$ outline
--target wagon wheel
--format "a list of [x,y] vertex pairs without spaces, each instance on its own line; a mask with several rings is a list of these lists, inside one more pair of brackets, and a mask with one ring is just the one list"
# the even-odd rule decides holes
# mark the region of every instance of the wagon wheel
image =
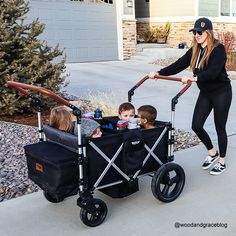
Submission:
[[158,199],[161,201],[166,202],[170,202],[175,200],[181,193],[183,189],[185,182],[185,174],[183,168],[175,163],[168,163],[163,165],[155,172],[155,173],[152,179],[151,187],[153,195]]
[[87,203],[87,207],[85,208],[81,208],[80,215],[80,217],[83,223],[88,226],[94,227],[99,225],[105,220],[107,213],[107,208],[106,203],[99,199],[93,199]]
[[45,191],[44,190],[43,194],[46,199],[50,202],[54,203],[58,203],[64,200],[64,198],[57,198],[53,196],[49,193]]

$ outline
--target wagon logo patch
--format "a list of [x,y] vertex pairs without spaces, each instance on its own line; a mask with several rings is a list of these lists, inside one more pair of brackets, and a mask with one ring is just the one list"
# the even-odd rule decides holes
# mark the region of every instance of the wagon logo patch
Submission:
[[39,163],[36,163],[35,166],[36,171],[41,172],[43,172],[43,165]]
[[135,141],[130,143],[133,145],[136,145],[140,143],[140,141]]
[[200,25],[203,29],[205,26],[205,22],[201,22]]

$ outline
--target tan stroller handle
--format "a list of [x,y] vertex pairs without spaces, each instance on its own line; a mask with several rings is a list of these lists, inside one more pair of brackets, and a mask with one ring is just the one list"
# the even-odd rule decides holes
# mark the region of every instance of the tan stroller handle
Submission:
[[[128,91],[128,101],[131,102],[132,97],[134,94],[134,90],[135,90],[140,86],[148,79],[149,79],[149,76],[148,75],[143,78],[134,86]],[[174,81],[180,82],[183,80],[180,78],[167,76],[157,75],[156,74],[155,79],[169,80]],[[188,81],[188,82],[182,90],[178,93],[178,97],[180,96],[191,86],[192,82],[190,81]]]
[[25,89],[38,92],[52,98],[53,99],[62,104],[70,107],[71,104],[68,101],[57,95],[51,91],[40,86],[36,86],[22,83],[13,81],[7,81],[7,84],[11,87],[24,95],[29,96],[31,96],[30,95]]

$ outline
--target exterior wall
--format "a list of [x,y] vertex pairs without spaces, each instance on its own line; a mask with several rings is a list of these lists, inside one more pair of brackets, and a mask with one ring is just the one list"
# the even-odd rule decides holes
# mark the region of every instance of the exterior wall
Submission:
[[[171,22],[171,30],[169,35],[167,41],[168,46],[171,47],[176,48],[180,42],[186,42],[188,47],[192,46],[191,45],[192,40],[193,36],[191,35],[193,34],[188,31],[193,27],[195,21],[188,21],[184,22]],[[236,25],[235,23],[231,23],[213,22],[213,25],[215,37],[218,37],[218,34],[224,32],[233,32],[236,40],[236,35],[234,32],[236,32]],[[137,33],[138,35],[145,31],[157,26],[161,26],[161,23],[155,22],[137,22]],[[236,50],[236,41],[234,47]]]
[[[127,0],[123,0],[123,11],[124,17],[126,15],[127,17],[127,15],[132,17],[134,13],[133,11],[134,9],[133,10],[134,1],[132,0],[132,7],[129,7],[128,5],[128,1]],[[122,0],[118,0],[116,1],[120,1]]]
[[168,0],[162,1],[164,0],[150,0],[150,17],[156,17],[154,16],[164,17],[173,16],[194,16],[195,2],[194,0],[184,0],[178,1]]
[[123,20],[123,55],[124,59],[128,59],[133,55],[136,53],[136,47],[137,43],[136,34],[136,20]]
[[188,47],[190,47],[192,42],[193,36],[191,32],[189,32],[189,28],[190,29],[193,27],[194,23],[193,21],[187,22],[173,22],[171,26],[171,29],[167,42],[168,43],[170,47],[178,47],[178,44],[182,42],[186,43]]
[[135,16],[135,0],[132,0],[132,4],[130,5],[128,5],[128,1],[126,0],[120,1],[122,0],[116,0],[122,2],[123,6],[122,28],[123,32],[123,60],[128,59],[136,53],[137,39],[136,21]]

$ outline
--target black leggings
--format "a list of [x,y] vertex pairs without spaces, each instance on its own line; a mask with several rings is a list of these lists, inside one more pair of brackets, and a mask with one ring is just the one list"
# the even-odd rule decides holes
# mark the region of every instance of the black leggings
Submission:
[[205,122],[211,111],[213,108],[214,116],[214,121],[217,134],[218,138],[218,143],[219,147],[220,157],[225,157],[226,153],[227,145],[227,141],[226,124],[228,116],[229,109],[231,104],[232,96],[232,90],[231,86],[226,87],[226,88],[214,93],[208,94],[200,92],[196,104],[194,111],[192,123],[192,129],[197,135],[206,147],[208,151],[213,148],[212,142],[209,136],[203,127]]

